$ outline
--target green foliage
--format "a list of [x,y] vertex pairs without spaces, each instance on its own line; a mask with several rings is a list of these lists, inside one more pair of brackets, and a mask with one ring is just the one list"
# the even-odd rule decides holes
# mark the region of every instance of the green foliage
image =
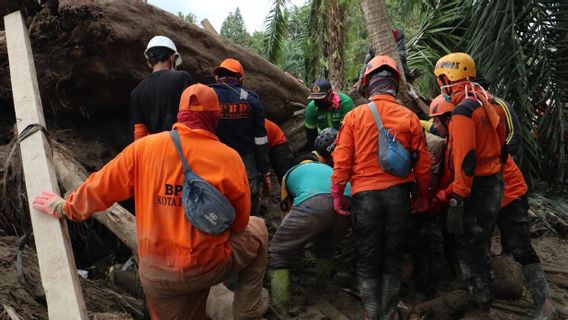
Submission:
[[568,103],[566,70],[568,70],[568,40],[567,35],[568,5],[557,1],[537,0],[524,1],[520,0],[463,0],[441,1],[424,1],[412,10],[419,12],[420,25],[417,32],[407,43],[409,65],[420,70],[424,74],[418,82],[419,90],[433,97],[440,92],[432,72],[436,60],[450,52],[463,51],[471,54],[485,77],[493,82],[489,91],[512,103],[520,118],[522,129],[522,140],[520,165],[530,185],[534,185],[538,179],[544,181],[552,188],[566,185],[568,179],[567,154]]
[[221,27],[220,34],[224,37],[244,47],[248,47],[251,41],[249,33],[247,32],[245,24],[240,12],[238,6],[234,13],[232,11],[224,21]]
[[194,24],[197,22],[197,18],[196,15],[191,12],[188,12],[188,13],[184,15],[180,10],[178,13],[178,15],[181,19],[193,24]]
[[266,27],[263,45],[264,49],[263,54],[268,60],[277,64],[280,58],[283,45],[285,40],[287,28],[287,12],[285,9],[286,0],[275,0],[271,10],[265,21]]

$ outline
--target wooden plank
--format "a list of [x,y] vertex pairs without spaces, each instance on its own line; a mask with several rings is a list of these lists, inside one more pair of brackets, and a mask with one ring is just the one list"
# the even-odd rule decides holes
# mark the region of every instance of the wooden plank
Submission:
[[[85,305],[79,281],[65,220],[56,219],[32,209],[32,199],[42,191],[48,191],[59,192],[54,168],[48,155],[52,154],[43,131],[37,131],[21,142],[20,147],[31,218],[37,252],[41,278],[47,301],[49,319],[87,319]],[[19,10],[4,17],[11,80],[17,126],[19,135],[29,125],[37,124],[45,127],[45,121],[37,81],[37,77],[28,32]]]
[[202,25],[204,29],[212,33],[219,35],[219,33],[217,31],[210,22],[207,18],[201,21],[201,25]]

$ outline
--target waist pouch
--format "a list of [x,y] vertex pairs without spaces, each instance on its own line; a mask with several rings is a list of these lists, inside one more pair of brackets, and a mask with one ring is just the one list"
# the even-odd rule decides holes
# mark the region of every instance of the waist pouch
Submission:
[[395,176],[402,178],[407,177],[412,166],[412,159],[410,153],[406,149],[396,138],[396,132],[393,136],[390,129],[388,130],[384,127],[375,105],[374,102],[370,102],[368,105],[372,112],[378,129],[378,155],[379,163],[383,171]]
[[191,171],[186,159],[182,153],[180,137],[177,131],[173,130],[169,132],[178,153],[184,169],[184,178],[182,190],[182,203],[186,217],[193,226],[202,232],[211,235],[218,235],[224,232],[233,224],[236,214],[234,208],[226,197],[218,190],[214,186]]

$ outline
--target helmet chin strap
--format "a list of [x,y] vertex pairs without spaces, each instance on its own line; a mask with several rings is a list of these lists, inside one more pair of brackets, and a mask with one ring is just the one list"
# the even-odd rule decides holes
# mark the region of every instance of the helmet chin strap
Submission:
[[[465,81],[465,97],[466,99],[470,97],[469,86],[470,84],[471,86],[471,93],[473,98],[481,104],[482,102],[478,97],[476,91],[475,92],[475,87],[479,87],[484,96],[485,100],[490,100],[486,91],[481,85],[476,82],[466,80],[460,82],[444,85],[440,87],[442,93],[445,97],[446,93],[445,94],[444,89],[449,89],[458,85],[462,85]],[[447,90],[445,91],[449,91],[451,97],[451,90]]]

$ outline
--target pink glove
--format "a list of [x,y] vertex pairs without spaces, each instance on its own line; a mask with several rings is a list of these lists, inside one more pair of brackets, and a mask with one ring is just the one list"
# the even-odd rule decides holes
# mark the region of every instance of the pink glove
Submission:
[[340,184],[332,183],[331,188],[331,194],[333,201],[334,208],[337,213],[344,216],[348,216],[350,214],[349,209],[349,201],[344,195],[344,191],[346,187],[346,184]]
[[42,191],[39,195],[35,197],[32,203],[32,207],[36,210],[50,215],[57,218],[63,218],[66,216],[63,210],[63,206],[65,202],[60,196],[52,192],[46,191]]
[[263,175],[262,185],[263,183],[263,192],[262,190],[263,196],[268,197],[270,196],[271,188],[271,184],[270,173]]
[[429,178],[418,177],[416,178],[417,190],[417,195],[411,203],[411,209],[412,213],[420,213],[427,212],[430,208],[430,182],[431,182]]

